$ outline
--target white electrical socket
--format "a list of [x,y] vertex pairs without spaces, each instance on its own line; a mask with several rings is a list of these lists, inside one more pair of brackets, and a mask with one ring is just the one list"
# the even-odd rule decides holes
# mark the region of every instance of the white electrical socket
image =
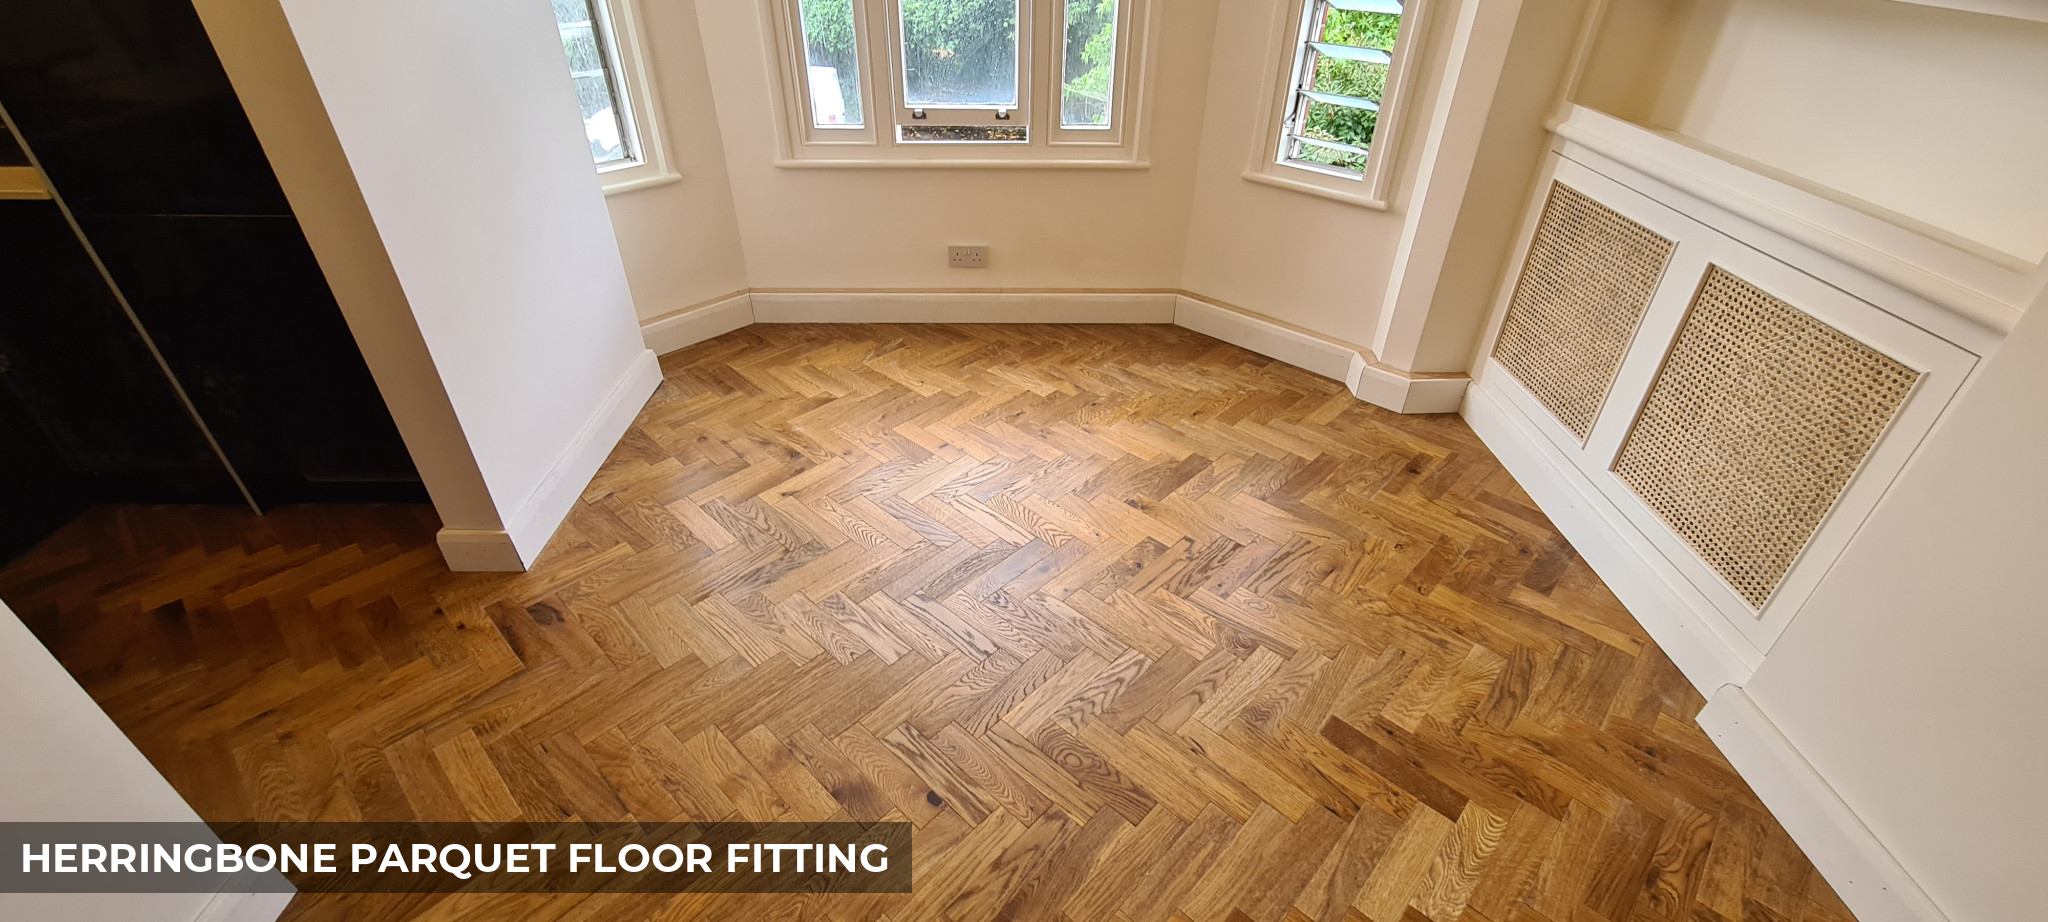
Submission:
[[988,264],[988,247],[984,245],[953,245],[948,247],[948,265],[952,268],[960,268],[977,269],[986,268]]

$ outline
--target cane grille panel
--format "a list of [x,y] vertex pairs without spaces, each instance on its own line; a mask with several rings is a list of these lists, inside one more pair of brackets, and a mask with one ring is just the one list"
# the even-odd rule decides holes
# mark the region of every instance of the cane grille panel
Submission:
[[1616,474],[1752,606],[1761,608],[1908,395],[1919,373],[1716,266],[1709,273],[1615,465]]
[[1585,440],[1671,254],[1674,243],[1563,183],[1553,183],[1492,355],[1579,439]]

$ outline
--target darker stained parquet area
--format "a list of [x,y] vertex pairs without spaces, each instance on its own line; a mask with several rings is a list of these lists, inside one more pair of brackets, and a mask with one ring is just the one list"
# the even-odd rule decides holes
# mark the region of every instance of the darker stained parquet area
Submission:
[[662,385],[530,573],[450,575],[434,548],[432,511],[407,507],[287,508],[261,518],[218,508],[98,509],[0,573],[0,592],[196,809],[208,819],[906,820],[916,825],[917,884],[912,895],[300,897],[291,919],[814,919],[1293,922],[1849,922],[1849,914],[1692,720],[1703,701],[1457,417],[1402,417],[1359,403],[1336,384],[1182,329],[1164,326],[754,326],[664,357]]

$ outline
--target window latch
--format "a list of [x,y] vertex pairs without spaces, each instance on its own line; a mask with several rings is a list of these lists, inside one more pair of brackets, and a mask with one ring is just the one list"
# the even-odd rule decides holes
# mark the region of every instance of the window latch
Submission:
[[998,109],[994,117],[998,120],[1010,120],[1011,116],[1011,111],[1007,109]]
[[919,108],[913,108],[911,111],[912,118],[921,120],[926,118],[926,110]]

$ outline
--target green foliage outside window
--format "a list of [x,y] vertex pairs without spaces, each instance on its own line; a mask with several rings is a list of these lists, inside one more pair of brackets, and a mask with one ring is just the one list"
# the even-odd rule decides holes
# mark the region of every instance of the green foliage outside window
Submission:
[[972,104],[1016,100],[1017,0],[900,0],[905,74],[911,102]]
[[826,66],[835,68],[848,124],[864,124],[859,83],[858,64],[851,0],[801,0],[800,6],[807,45],[808,63],[812,66]]
[[1062,125],[1108,125],[1116,39],[1115,32],[1118,0],[1066,0],[1066,26],[1062,97]]
[[[1324,19],[1320,41],[1392,51],[1398,38],[1401,18],[1394,14],[1349,11],[1330,9]],[[1318,91],[1379,101],[1384,96],[1387,65],[1322,57],[1316,63],[1312,88]],[[1370,148],[1379,113],[1311,102],[1301,131],[1305,136]],[[1331,149],[1302,144],[1297,159],[1362,170],[1365,158]]]

